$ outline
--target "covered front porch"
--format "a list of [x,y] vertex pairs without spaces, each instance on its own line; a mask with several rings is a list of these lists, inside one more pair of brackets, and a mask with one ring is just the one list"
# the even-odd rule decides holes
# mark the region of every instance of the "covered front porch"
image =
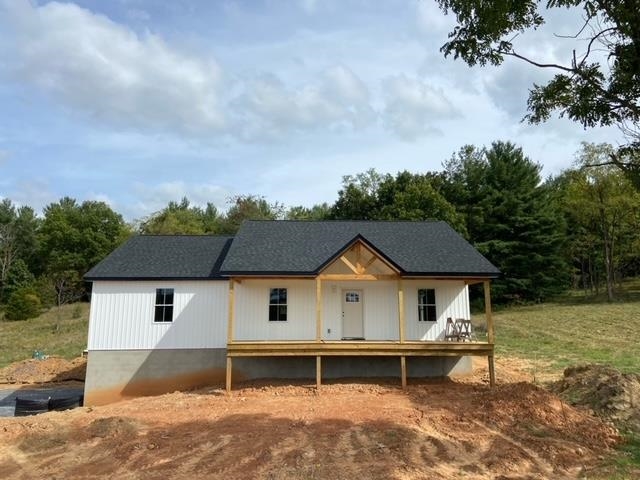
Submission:
[[[403,389],[407,383],[407,357],[454,357],[477,356],[487,357],[491,384],[495,384],[494,357],[494,333],[491,309],[489,278],[405,276],[367,244],[359,240],[351,245],[314,277],[258,279],[238,276],[230,279],[226,382],[227,392],[232,388],[233,359],[240,357],[316,357],[316,386],[322,385],[322,357],[396,357],[399,361],[399,375]],[[482,283],[484,287],[487,341],[454,341],[459,339],[445,337],[445,323],[449,317],[469,316],[467,285]],[[260,323],[258,315],[265,310],[263,302],[265,287],[280,285],[289,286],[291,295],[287,301],[289,316],[285,322]],[[348,326],[344,315],[349,314],[350,302],[365,302],[365,311],[360,304],[357,317],[362,326],[361,335]],[[421,293],[431,289],[439,292],[441,303],[433,306],[433,313],[428,311],[431,301],[421,299]],[[407,329],[407,309],[411,320]],[[332,337],[338,325],[340,334]],[[342,322],[338,321],[340,308],[342,312]],[[433,314],[437,318],[432,321],[427,317]]]

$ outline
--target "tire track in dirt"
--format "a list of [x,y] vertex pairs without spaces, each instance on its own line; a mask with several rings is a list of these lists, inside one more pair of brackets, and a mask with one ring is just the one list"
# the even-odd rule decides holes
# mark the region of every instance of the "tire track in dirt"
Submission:
[[3,480],[30,478],[102,479],[159,478],[166,479],[235,478],[300,479],[434,479],[463,477],[468,479],[519,478],[569,478],[584,465],[593,465],[615,440],[613,430],[588,414],[560,404],[556,397],[529,384],[505,385],[490,389],[477,384],[440,383],[410,385],[405,392],[394,385],[328,385],[312,396],[306,386],[247,387],[227,397],[212,391],[170,394],[122,402],[115,405],[48,414],[39,417],[3,419],[0,423],[0,467]]

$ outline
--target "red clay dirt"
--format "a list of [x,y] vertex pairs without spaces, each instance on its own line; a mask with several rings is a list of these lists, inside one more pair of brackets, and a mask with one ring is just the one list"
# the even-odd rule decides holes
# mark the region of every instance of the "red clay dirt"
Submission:
[[135,399],[104,406],[49,413],[34,417],[0,419],[0,470],[2,478],[129,479],[191,478],[338,479],[366,478],[371,479],[499,479],[596,478],[603,460],[619,439],[616,430],[587,411],[571,407],[547,391],[523,380],[530,376],[529,372],[508,371],[503,362],[498,362],[498,378],[511,378],[492,389],[486,385],[482,367],[472,376],[459,380],[412,381],[405,392],[399,388],[397,378],[367,384],[360,378],[322,386],[318,393],[310,384],[281,382],[239,384],[228,397],[220,387]]
[[29,359],[13,363],[4,368],[0,369],[0,387],[7,384],[13,387],[17,384],[51,384],[63,382],[84,382],[86,371],[86,358],[80,357],[69,360],[60,357],[52,356],[45,359]]

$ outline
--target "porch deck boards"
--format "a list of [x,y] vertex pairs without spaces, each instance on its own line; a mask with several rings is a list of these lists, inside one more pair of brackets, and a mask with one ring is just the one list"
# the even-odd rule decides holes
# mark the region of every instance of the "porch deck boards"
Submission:
[[485,342],[458,342],[436,341],[408,341],[402,342],[394,341],[255,341],[234,341],[227,344],[227,357],[276,356],[434,356],[492,356],[494,352],[494,344]]

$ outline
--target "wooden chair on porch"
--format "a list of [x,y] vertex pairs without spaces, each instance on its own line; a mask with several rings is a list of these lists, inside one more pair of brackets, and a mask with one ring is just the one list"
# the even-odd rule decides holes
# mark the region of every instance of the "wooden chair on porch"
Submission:
[[475,334],[473,333],[471,321],[466,319],[459,318],[455,320],[454,325],[459,337],[459,341],[470,341],[475,340]]
[[445,335],[445,341],[460,341],[460,333],[456,324],[451,317],[448,317],[446,322]]

